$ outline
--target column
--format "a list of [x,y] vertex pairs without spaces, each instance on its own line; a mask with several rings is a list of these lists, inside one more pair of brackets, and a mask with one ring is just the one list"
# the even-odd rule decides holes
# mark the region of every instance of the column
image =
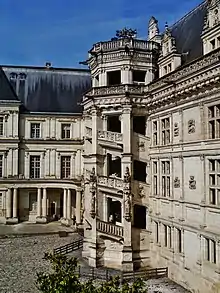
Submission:
[[17,218],[18,201],[18,195],[17,191],[18,192],[17,188],[15,188],[13,194],[13,218]]
[[71,191],[69,188],[67,191],[67,219],[69,220],[71,217]]
[[46,188],[43,188],[43,193],[42,208],[42,217],[46,217],[47,215],[47,192]]
[[79,224],[81,223],[80,210],[81,212],[81,192],[80,190],[76,190],[76,223]]
[[37,193],[37,217],[41,217],[42,204],[41,195],[41,188],[38,188]]
[[68,190],[64,189],[63,194],[63,218],[66,219],[67,215],[67,209],[66,211],[67,201],[67,191]]
[[10,189],[8,189],[6,201],[6,218],[11,218],[11,212],[12,196],[12,190]]

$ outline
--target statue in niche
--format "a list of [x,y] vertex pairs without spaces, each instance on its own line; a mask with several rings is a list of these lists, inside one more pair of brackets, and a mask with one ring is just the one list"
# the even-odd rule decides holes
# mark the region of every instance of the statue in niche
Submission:
[[213,24],[216,25],[219,23],[219,14],[218,16],[219,12],[218,9],[215,9],[213,15]]
[[192,119],[188,121],[188,133],[191,134],[195,133],[195,121],[196,120]]
[[127,183],[129,183],[131,179],[130,172],[129,173],[129,169],[130,168],[126,167],[124,178],[124,182]]
[[93,166],[90,176],[90,182],[95,182],[96,180],[95,172],[95,168]]
[[94,218],[96,213],[96,196],[95,191],[92,191],[91,194],[92,195],[91,202],[91,207],[90,214],[92,218]]
[[177,177],[175,177],[174,182],[174,188],[180,188],[180,179]]
[[189,188],[193,190],[197,189],[196,188],[196,181],[194,176],[190,176],[189,184]]

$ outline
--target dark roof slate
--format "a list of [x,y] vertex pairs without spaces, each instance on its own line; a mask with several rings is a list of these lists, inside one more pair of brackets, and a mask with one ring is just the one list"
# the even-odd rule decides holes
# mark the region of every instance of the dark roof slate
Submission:
[[0,68],[0,101],[19,101],[13,88],[10,83],[1,67]]
[[208,4],[206,0],[190,12],[169,28],[173,37],[174,37],[176,41],[176,45],[178,53],[189,53],[187,54],[183,54],[183,62],[184,64],[192,61],[200,57],[203,53],[203,47],[201,37],[202,32],[205,18],[207,11],[207,6]]
[[82,99],[83,93],[91,87],[91,78],[88,70],[67,70],[51,68],[50,69],[42,68],[21,67],[3,66],[4,71],[17,93],[19,99],[23,105],[21,110],[27,112],[74,113],[81,113],[83,108],[79,105]]

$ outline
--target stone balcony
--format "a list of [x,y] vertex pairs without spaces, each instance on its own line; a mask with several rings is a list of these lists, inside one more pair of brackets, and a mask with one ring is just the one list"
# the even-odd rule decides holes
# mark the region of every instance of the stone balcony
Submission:
[[123,135],[122,133],[118,133],[114,132],[106,131],[99,130],[98,133],[98,139],[104,141],[116,143],[122,143],[123,139]]
[[121,178],[115,177],[99,176],[98,179],[98,185],[102,187],[108,188],[112,188],[120,190],[124,189],[123,188],[123,180]]
[[97,219],[96,225],[97,231],[110,235],[118,237],[123,238],[124,232],[123,227],[116,225],[115,225],[111,223],[105,222]]

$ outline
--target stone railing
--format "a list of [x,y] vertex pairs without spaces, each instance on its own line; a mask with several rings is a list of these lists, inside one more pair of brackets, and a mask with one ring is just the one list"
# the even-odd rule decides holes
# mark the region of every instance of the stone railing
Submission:
[[156,42],[151,42],[143,40],[133,39],[121,38],[123,39],[118,39],[110,41],[96,43],[93,48],[92,51],[94,52],[105,51],[103,52],[108,51],[115,50],[123,48],[126,46],[127,46],[131,49],[137,49],[151,51],[160,49],[159,48],[159,44],[155,43]]
[[123,138],[123,135],[120,133],[113,132],[107,131],[103,131],[99,130],[98,133],[98,139],[106,141],[115,142],[115,143],[122,142]]
[[98,185],[110,188],[113,188],[122,190],[123,188],[123,180],[117,177],[114,178],[114,177],[99,176],[98,179]]
[[106,222],[99,220],[97,220],[96,225],[97,231],[103,232],[104,233],[112,235],[119,237],[123,237],[124,234],[123,227],[115,225],[111,223]]
[[95,87],[88,91],[85,95],[85,96],[89,97],[94,96],[98,96],[115,95],[121,95],[126,93],[130,93],[139,95],[143,95],[143,94],[145,87],[144,85],[127,84],[125,86],[125,84],[123,85],[113,86]]
[[86,127],[85,132],[85,136],[89,138],[92,138],[92,128],[88,127]]

